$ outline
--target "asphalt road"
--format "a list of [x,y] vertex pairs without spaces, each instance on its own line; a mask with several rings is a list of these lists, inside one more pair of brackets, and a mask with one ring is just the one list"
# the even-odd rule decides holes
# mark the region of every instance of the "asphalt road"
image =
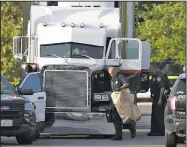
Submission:
[[[147,131],[149,133],[150,123],[151,103],[138,103],[139,107],[143,115],[141,120],[137,123],[137,134],[136,138],[132,139],[130,139],[130,134],[128,130],[123,130],[123,140],[121,141],[111,141],[110,138],[92,138],[88,139],[84,138],[76,139],[73,138],[69,139],[65,138],[51,139],[40,139],[35,142],[31,145],[28,146],[34,147],[39,146],[37,147],[46,146],[51,146],[76,147],[86,147],[90,146],[95,147],[108,147],[112,146],[119,147],[137,147],[135,146],[144,147],[165,147],[164,144],[164,138],[163,136],[155,137],[150,137],[146,136]],[[14,137],[2,137],[1,140],[1,146],[4,147],[12,147],[14,146],[19,147]],[[185,144],[180,144],[176,147],[185,147]]]

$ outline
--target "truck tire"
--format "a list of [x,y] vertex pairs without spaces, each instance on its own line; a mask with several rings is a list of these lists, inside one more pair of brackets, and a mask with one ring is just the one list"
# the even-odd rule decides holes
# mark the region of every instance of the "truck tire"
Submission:
[[19,135],[15,137],[17,138],[16,139],[18,143],[18,144],[23,145],[27,145],[32,144],[35,139],[35,137],[31,136]]
[[177,147],[177,138],[176,133],[173,133],[169,134],[165,132],[165,146],[168,147]]

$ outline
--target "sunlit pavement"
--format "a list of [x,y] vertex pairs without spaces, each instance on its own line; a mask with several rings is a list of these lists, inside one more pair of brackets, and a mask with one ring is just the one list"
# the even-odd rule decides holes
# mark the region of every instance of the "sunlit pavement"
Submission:
[[[141,119],[137,124],[137,134],[136,138],[132,139],[130,139],[130,132],[127,130],[123,130],[123,140],[121,141],[111,141],[110,138],[103,139],[97,138],[99,139],[84,139],[86,138],[78,139],[69,139],[65,138],[57,139],[40,139],[35,142],[31,145],[28,146],[39,146],[37,147],[46,146],[58,146],[77,147],[75,146],[82,147],[86,147],[90,146],[97,147],[107,147],[111,146],[120,147],[138,147],[165,147],[164,144],[164,136],[152,137],[145,136],[148,131],[149,133],[150,124],[151,104],[150,102],[145,102],[143,103],[139,103],[138,105],[140,109],[142,114],[142,118]],[[9,138],[7,137],[2,137],[1,140],[1,146],[6,146],[6,147],[10,146],[14,146],[19,147],[14,137]],[[176,147],[185,147],[185,144],[180,144]]]

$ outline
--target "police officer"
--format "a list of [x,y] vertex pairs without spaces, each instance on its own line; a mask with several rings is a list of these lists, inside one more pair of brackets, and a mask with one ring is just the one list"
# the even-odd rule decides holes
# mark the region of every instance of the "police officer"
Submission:
[[28,64],[29,65],[26,65],[25,70],[25,74],[20,80],[20,84],[23,80],[27,75],[28,74],[32,72],[33,72],[33,70],[32,66]]
[[[122,74],[118,73],[114,67],[110,67],[108,71],[109,71],[110,76],[112,77],[111,82],[111,87],[113,92],[115,91],[119,91],[124,88],[126,88],[130,85],[129,84],[125,79],[125,78]],[[111,140],[122,140],[122,121],[118,113],[114,104],[113,103],[112,110],[112,117],[115,129],[116,129],[116,133],[114,137],[111,138]],[[131,138],[134,138],[136,134],[135,135],[136,131],[136,130],[132,128],[130,129],[131,133]],[[133,125],[132,127],[134,127]]]
[[164,76],[162,72],[158,70],[158,65],[155,63],[153,63],[150,67],[150,72],[152,72],[153,73],[150,85],[151,95],[152,101],[153,99],[152,106],[151,123],[151,131],[148,133],[146,134],[149,136],[164,136],[165,129],[164,126],[164,112],[166,101],[164,99],[165,81],[165,80]]

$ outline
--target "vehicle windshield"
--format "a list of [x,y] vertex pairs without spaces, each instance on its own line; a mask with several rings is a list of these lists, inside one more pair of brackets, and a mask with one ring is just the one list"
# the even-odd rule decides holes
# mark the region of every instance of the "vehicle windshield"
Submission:
[[103,57],[104,46],[98,46],[85,44],[69,42],[70,43],[63,43],[53,44],[49,44],[41,45],[40,48],[40,57],[51,57],[55,58],[59,57],[66,58],[89,58],[85,56],[88,56],[95,59],[102,59]]
[[2,76],[1,77],[1,94],[17,94],[15,90],[7,80]]

